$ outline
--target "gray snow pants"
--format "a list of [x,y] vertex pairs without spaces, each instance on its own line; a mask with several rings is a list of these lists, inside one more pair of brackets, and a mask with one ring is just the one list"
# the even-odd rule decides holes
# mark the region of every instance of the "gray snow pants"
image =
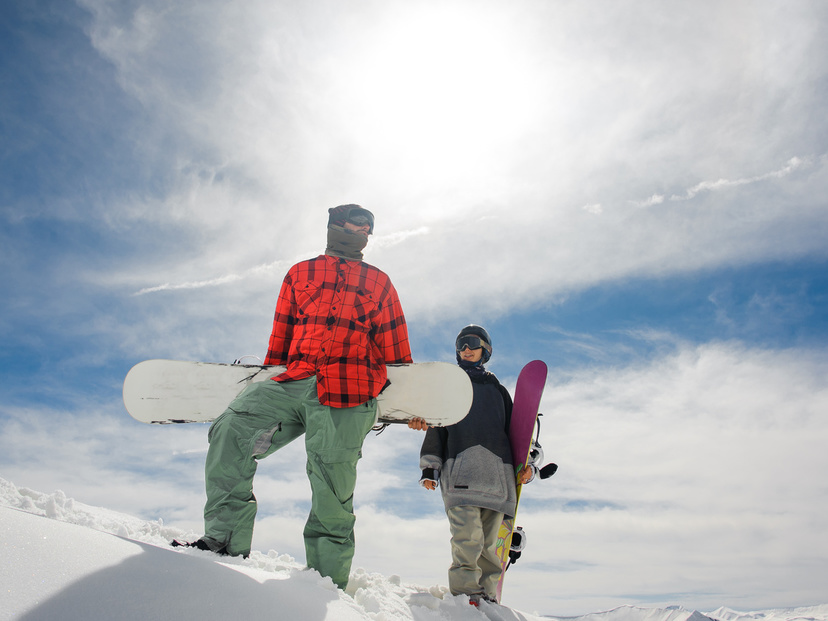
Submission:
[[497,596],[497,586],[502,570],[501,561],[497,553],[497,541],[498,533],[504,514],[488,509],[471,506],[457,506],[447,510],[452,536],[451,540],[452,562],[448,574],[450,591],[454,595],[464,594],[469,595],[482,594],[494,600]]

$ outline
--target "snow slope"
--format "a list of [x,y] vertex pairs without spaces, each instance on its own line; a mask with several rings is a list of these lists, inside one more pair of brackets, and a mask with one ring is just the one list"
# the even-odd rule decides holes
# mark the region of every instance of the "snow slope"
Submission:
[[[309,621],[493,620],[536,621],[549,618],[484,603],[479,610],[469,606],[466,597],[452,597],[444,586],[423,587],[404,583],[400,577],[354,571],[346,592],[336,589],[331,581],[297,563],[292,557],[271,551],[266,554],[254,551],[248,559],[223,559],[199,550],[174,550],[168,547],[169,540],[176,537],[195,538],[195,534],[77,502],[61,493],[43,494],[0,480],[0,620],[50,621],[95,620],[152,620],[199,621],[234,618],[266,618]],[[742,613],[724,608],[704,614],[679,608],[651,609],[628,607],[577,617],[578,621],[823,621],[828,621],[828,604],[814,607]]]

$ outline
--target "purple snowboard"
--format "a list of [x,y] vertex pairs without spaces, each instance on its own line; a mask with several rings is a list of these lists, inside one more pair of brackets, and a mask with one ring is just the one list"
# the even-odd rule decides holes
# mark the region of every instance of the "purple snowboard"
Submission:
[[535,360],[524,366],[519,375],[516,386],[509,435],[516,473],[526,465],[528,458],[532,437],[534,433],[538,412],[547,377],[547,366],[543,361]]
[[[547,377],[547,366],[543,361],[535,360],[524,366],[519,375],[516,386],[509,433],[516,475],[527,464],[539,408]],[[498,536],[498,550],[503,570],[497,586],[497,600],[501,600],[502,588],[505,571],[509,563],[509,554],[516,517],[506,517],[502,522]],[[522,485],[517,485],[517,496],[518,504]]]

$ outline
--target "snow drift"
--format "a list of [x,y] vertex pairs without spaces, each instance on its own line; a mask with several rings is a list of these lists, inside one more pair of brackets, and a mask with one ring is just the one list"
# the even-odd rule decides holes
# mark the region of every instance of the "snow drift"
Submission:
[[[266,618],[309,621],[398,621],[477,620],[538,621],[558,617],[515,611],[505,607],[483,603],[479,610],[470,606],[466,597],[452,597],[444,586],[423,587],[404,583],[400,577],[354,571],[346,591],[338,590],[330,580],[296,562],[292,557],[271,551],[266,554],[254,550],[249,559],[227,559],[197,550],[172,550],[167,543],[175,537],[193,538],[198,535],[166,526],[160,521],[146,521],[116,512],[79,503],[60,492],[46,494],[20,488],[0,478],[0,619],[27,621],[105,620],[144,621],[148,619],[184,621],[237,618]],[[567,619],[574,621],[828,621],[828,605],[809,607],[751,612],[740,612],[724,608],[705,614],[680,608],[650,609],[629,606]]]

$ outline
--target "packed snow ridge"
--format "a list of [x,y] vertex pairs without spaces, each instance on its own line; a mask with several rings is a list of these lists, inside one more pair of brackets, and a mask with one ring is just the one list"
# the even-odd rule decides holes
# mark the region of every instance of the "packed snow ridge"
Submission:
[[[166,526],[159,521],[146,521],[117,512],[76,502],[60,491],[48,494],[17,487],[0,477],[0,620],[43,621],[94,619],[144,621],[148,619],[186,621],[233,618],[271,618],[308,621],[399,621],[476,620],[538,621],[557,618],[526,613],[483,602],[479,609],[469,606],[467,597],[452,597],[445,586],[422,587],[403,583],[400,577],[355,571],[345,592],[285,554],[252,552],[249,559],[223,558],[194,549],[174,550],[167,545],[172,538],[193,538],[199,535]],[[627,606],[574,618],[556,617],[572,621],[828,621],[828,605],[744,613],[724,608],[705,614],[680,608],[652,609]]]

